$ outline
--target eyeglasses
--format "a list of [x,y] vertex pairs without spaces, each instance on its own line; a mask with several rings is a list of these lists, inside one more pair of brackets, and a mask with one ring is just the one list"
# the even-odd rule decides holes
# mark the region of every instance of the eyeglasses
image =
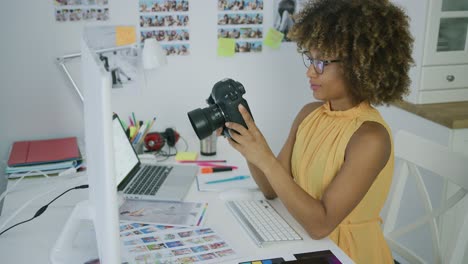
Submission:
[[312,58],[305,52],[302,52],[303,63],[308,70],[310,66],[313,65],[315,70],[318,74],[322,74],[324,70],[325,66],[326,66],[331,63],[337,62],[341,62],[341,60],[320,60]]

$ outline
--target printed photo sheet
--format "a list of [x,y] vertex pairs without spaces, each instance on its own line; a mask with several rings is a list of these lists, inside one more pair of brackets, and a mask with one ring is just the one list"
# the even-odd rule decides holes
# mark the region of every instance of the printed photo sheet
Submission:
[[141,264],[151,263],[162,264],[217,263],[224,263],[229,260],[239,257],[229,244],[218,235],[212,228],[206,227],[186,228],[173,226],[155,225],[139,223],[131,223],[125,224],[120,224],[121,237],[122,257],[130,263]]
[[121,221],[150,223],[155,224],[177,226],[198,226],[202,225],[208,204],[203,202],[183,202],[161,201],[137,200],[127,199],[120,207],[119,212]]

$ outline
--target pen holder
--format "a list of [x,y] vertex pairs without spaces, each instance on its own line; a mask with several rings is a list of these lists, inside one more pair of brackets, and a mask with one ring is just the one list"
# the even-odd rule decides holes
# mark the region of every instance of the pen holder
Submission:
[[217,138],[216,131],[206,138],[202,140],[200,140],[200,154],[206,156],[211,156],[216,155],[216,150]]
[[138,144],[133,145],[135,144],[132,144],[133,147],[137,155],[143,154],[145,149],[144,148],[144,142],[142,142]]

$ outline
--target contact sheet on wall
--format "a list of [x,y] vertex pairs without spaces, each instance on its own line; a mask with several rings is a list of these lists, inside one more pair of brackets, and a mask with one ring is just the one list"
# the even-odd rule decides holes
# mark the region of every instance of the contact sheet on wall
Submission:
[[263,0],[218,0],[218,16],[217,20],[218,28],[218,39],[230,39],[234,40],[234,52],[239,53],[262,52],[263,26]]
[[54,0],[55,12],[55,20],[58,22],[65,22],[88,21],[106,21],[109,19],[109,15],[108,0]]
[[189,24],[189,0],[139,0],[139,7],[140,41],[142,42],[147,38],[155,38],[166,52],[167,56],[176,55],[190,55],[190,33],[188,28]]

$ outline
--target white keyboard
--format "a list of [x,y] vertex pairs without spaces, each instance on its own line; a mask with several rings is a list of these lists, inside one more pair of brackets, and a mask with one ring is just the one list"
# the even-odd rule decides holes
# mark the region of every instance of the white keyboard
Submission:
[[254,241],[260,248],[264,243],[271,242],[287,241],[302,240],[302,239],[299,235],[277,212],[266,200],[236,200],[232,201],[227,201],[226,204],[236,218]]

